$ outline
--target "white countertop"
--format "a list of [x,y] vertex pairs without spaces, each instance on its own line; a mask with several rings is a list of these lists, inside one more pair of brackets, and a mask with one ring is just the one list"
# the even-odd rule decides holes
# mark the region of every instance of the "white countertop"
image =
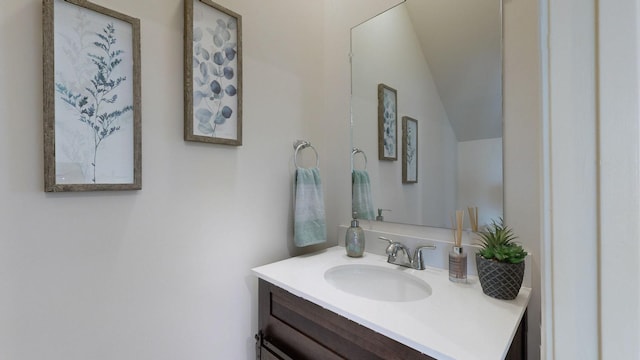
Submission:
[[[257,276],[294,294],[332,311],[434,358],[463,360],[480,359],[495,360],[504,358],[529,300],[531,289],[522,287],[516,299],[507,301],[491,298],[483,293],[477,277],[469,277],[467,284],[458,284],[448,281],[448,270],[429,268],[425,270],[416,270],[388,264],[385,256],[367,253],[361,258],[351,258],[347,256],[344,247],[336,246],[316,253],[292,258],[252,269]],[[346,264],[364,264],[381,266],[399,270],[418,277],[427,282],[432,288],[432,295],[424,299],[406,302],[390,302],[373,300],[346,293],[334,287],[324,279],[324,272],[332,267]]]

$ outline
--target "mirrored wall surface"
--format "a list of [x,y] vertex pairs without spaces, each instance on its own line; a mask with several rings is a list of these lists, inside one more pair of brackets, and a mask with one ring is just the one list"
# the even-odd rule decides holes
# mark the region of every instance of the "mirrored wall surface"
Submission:
[[[503,215],[502,126],[502,17],[500,0],[407,0],[393,8],[353,28],[351,32],[352,60],[352,146],[360,151],[352,153],[355,183],[353,211],[363,213],[358,217],[375,219],[379,209],[383,209],[381,221],[428,226],[450,228],[455,210],[465,210],[469,207],[478,207],[480,226]],[[363,194],[362,172],[369,177],[370,195]],[[464,227],[470,227],[467,214]]]

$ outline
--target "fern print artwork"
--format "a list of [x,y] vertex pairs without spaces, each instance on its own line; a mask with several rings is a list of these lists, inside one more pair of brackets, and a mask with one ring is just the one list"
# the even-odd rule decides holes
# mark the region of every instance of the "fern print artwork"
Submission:
[[193,87],[193,135],[238,140],[238,131],[237,127],[239,82],[238,65],[238,23],[237,19],[198,1],[193,2],[193,55],[192,59]]
[[55,118],[56,181],[61,184],[132,183],[134,175],[133,142],[134,125],[133,117],[132,30],[130,24],[96,12],[63,2],[56,4],[55,36]]
[[403,124],[403,137],[404,141],[403,146],[403,183],[413,183],[417,182],[418,168],[417,159],[418,161],[418,127],[417,120],[406,116],[402,118]]

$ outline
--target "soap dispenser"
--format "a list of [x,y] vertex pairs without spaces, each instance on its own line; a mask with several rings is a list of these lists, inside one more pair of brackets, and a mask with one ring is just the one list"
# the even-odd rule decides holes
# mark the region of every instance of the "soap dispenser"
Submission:
[[383,209],[379,208],[377,209],[378,215],[376,217],[376,221],[384,221],[384,216],[382,214],[383,211],[387,211],[391,212],[391,210],[389,209]]
[[357,212],[353,212],[352,217],[351,226],[346,230],[345,244],[347,255],[350,257],[362,257],[364,252],[365,244],[365,235],[363,229],[359,226],[359,222],[357,218]]

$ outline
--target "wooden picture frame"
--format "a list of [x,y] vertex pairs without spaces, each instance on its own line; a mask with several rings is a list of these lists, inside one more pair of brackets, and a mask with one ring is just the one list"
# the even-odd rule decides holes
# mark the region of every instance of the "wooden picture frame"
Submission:
[[402,119],[403,145],[402,143],[402,183],[418,183],[418,121],[407,116],[403,116]]
[[382,83],[378,85],[378,150],[379,160],[397,160],[397,91]]
[[184,141],[190,141],[239,146],[242,145],[242,18],[239,14],[208,0],[184,0],[184,122]]
[[43,64],[44,158],[44,187],[46,192],[115,190],[141,190],[141,135],[140,20],[83,0],[43,0]]

